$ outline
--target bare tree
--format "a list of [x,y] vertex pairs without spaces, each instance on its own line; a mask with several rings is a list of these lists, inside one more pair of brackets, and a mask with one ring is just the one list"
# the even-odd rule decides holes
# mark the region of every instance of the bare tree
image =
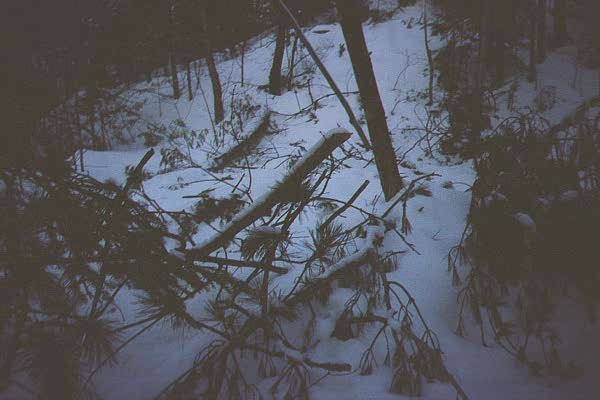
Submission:
[[277,29],[276,44],[271,68],[269,76],[269,93],[276,95],[280,95],[282,90],[281,71],[285,47],[285,43],[287,31],[287,25],[284,20],[283,16],[277,3],[273,3],[274,13],[277,15],[280,22]]
[[359,90],[361,102],[365,113],[375,161],[386,201],[391,198],[404,186],[398,171],[397,162],[386,119],[385,112],[380,96],[369,53],[362,28],[359,4],[354,0],[337,0],[336,6],[341,19],[341,26]]
[[429,45],[428,30],[427,0],[424,3],[423,19],[424,41],[428,63],[429,80],[428,91],[428,105],[433,105],[433,92],[434,70],[434,66],[432,52]]
[[554,25],[553,23],[554,35],[554,45],[557,46],[563,45],[568,40],[567,23],[566,12],[567,14],[567,4],[566,0],[555,0],[554,4],[553,13]]
[[494,2],[493,5],[493,57],[495,66],[496,82],[503,83],[505,76],[505,65],[506,59],[505,55],[506,33],[513,23],[510,17],[510,11],[515,2],[511,1],[507,1],[505,2]]
[[546,28],[546,0],[538,0],[538,10],[537,15],[538,19],[537,28],[537,62],[540,63],[544,62],[546,55],[546,46],[545,42]]
[[347,114],[351,125],[353,126],[361,140],[362,146],[366,149],[371,149],[370,144],[360,124],[356,118],[350,106],[331,75],[317,55],[311,44],[303,33],[301,27],[291,11],[286,5],[283,0],[277,0],[278,3],[282,10],[288,17],[297,36],[302,43],[333,91]]
[[210,21],[210,5],[208,5],[202,10],[201,17],[201,21],[204,28],[205,35],[204,39],[206,55],[206,61],[213,90],[214,108],[214,120],[218,125],[224,118],[224,109],[222,97],[222,87],[213,54],[212,45],[211,41],[214,36],[214,29],[213,25]]
[[169,51],[169,64],[171,77],[171,81],[173,90],[173,96],[175,99],[179,99],[180,95],[181,95],[180,90],[176,64],[175,59],[174,52],[171,47]]
[[190,63],[192,62],[188,60],[185,64],[186,70],[186,76],[188,93],[188,97],[189,101],[193,100],[192,80],[191,75],[191,68]]
[[241,65],[240,69],[241,77],[241,86],[244,87],[245,75],[245,56],[246,44],[246,40],[243,40],[241,44],[241,57],[240,55],[241,61]]
[[222,90],[219,76],[213,54],[212,55],[212,49],[207,51],[206,58],[207,65],[211,81],[213,91],[214,107],[214,119],[217,124],[221,122],[224,118],[224,109],[222,97]]
[[176,35],[173,17],[173,12],[172,8],[169,12],[169,23],[170,31],[168,35],[168,58],[169,66],[171,77],[171,82],[173,90],[173,95],[174,99],[179,99],[181,94],[178,77],[177,70],[177,66],[175,53],[176,43]]
[[[490,0],[482,0],[480,3],[479,37],[479,56],[480,68],[483,68],[483,71],[486,72],[491,60],[491,55],[493,47],[492,31],[493,19],[493,12],[492,14],[493,7]],[[480,79],[483,79],[486,73],[481,75]]]
[[536,18],[535,7],[531,4],[530,11],[530,20],[529,51],[529,69],[528,79],[531,83],[536,80],[536,67],[535,63],[536,49]]

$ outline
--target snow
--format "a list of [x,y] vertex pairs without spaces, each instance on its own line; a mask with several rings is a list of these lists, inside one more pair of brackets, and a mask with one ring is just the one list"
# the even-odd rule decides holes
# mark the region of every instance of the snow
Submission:
[[520,212],[516,214],[515,213],[514,217],[517,222],[529,231],[534,232],[536,231],[536,225],[534,221],[531,216],[526,213],[522,212]]
[[280,342],[278,347],[282,348],[285,355],[289,360],[300,363],[301,362],[303,362],[304,358],[302,354],[297,350],[292,349],[286,346],[282,343]]
[[223,147],[221,151],[221,155],[213,160],[211,168],[214,169],[221,167],[221,162],[220,157],[229,153],[250,137],[260,126],[266,118],[269,118],[271,112],[267,109],[268,110],[264,110],[245,124],[244,131],[238,135],[237,140]]
[[269,234],[270,235],[277,236],[282,234],[282,232],[281,228],[269,226],[260,226],[253,229],[254,232],[259,233]]
[[575,190],[570,190],[568,191],[562,192],[559,196],[558,201],[562,203],[567,203],[573,201],[577,199],[579,195],[577,191]]
[[493,191],[490,195],[486,196],[483,200],[483,206],[487,208],[491,207],[494,203],[504,203],[508,201],[507,197],[503,194],[499,192],[495,191]]
[[[482,347],[475,327],[464,338],[454,335],[457,314],[456,291],[446,271],[446,258],[449,250],[460,241],[471,200],[471,192],[443,188],[443,181],[473,183],[475,176],[471,162],[452,164],[425,156],[423,149],[417,146],[406,157],[406,163],[421,171],[433,171],[442,176],[429,182],[433,197],[417,196],[408,202],[407,215],[413,228],[408,238],[420,252],[407,251],[399,260],[399,269],[388,274],[390,279],[400,282],[409,289],[430,326],[439,338],[447,366],[472,399],[593,399],[589,392],[600,387],[593,371],[600,371],[599,362],[581,343],[597,335],[598,327],[587,325],[571,332],[565,340],[575,340],[575,350],[587,372],[582,379],[566,382],[551,377],[535,378],[498,346]],[[224,77],[224,100],[233,91],[248,94],[256,102],[271,110],[284,130],[260,143],[283,154],[295,152],[291,143],[300,141],[304,147],[316,146],[328,137],[351,130],[346,115],[334,96],[321,100],[312,120],[304,114],[293,118],[283,118],[310,104],[311,95],[316,98],[332,92],[317,72],[311,83],[312,95],[305,89],[287,92],[276,98],[256,88],[267,81],[272,44],[258,38],[249,48],[246,55],[246,83],[243,89],[239,84],[239,58],[218,62],[219,73]],[[363,26],[394,143],[399,155],[410,149],[419,137],[415,132],[402,132],[403,127],[419,125],[419,115],[425,108],[424,102],[402,100],[394,107],[398,99],[427,87],[427,78],[423,73],[427,65],[422,32],[417,26],[410,29],[400,20],[419,19],[421,11],[418,6],[407,8],[389,21]],[[184,337],[159,323],[119,352],[117,366],[102,369],[93,380],[96,390],[106,400],[152,399],[175,377],[190,366],[198,352],[211,338],[204,332],[188,332]],[[523,108],[532,103],[540,88],[551,85],[557,88],[558,102],[552,111],[545,114],[549,120],[557,122],[581,100],[593,94],[585,83],[588,75],[595,80],[595,75],[580,68],[574,87],[564,80],[573,71],[572,59],[565,49],[550,55],[545,63],[538,66],[538,80],[534,85],[521,81],[515,97]],[[146,192],[167,210],[184,210],[194,206],[195,200],[182,198],[210,188],[218,195],[232,192],[230,186],[207,180],[212,178],[200,169],[185,169],[160,174],[160,156],[155,156],[144,169],[156,175],[144,182]],[[350,363],[355,368],[364,349],[371,339],[368,328],[361,337],[343,343],[330,337],[335,319],[350,294],[347,289],[338,288],[327,304],[315,311],[319,314],[314,334],[319,341],[309,352],[312,358]],[[312,399],[401,399],[387,391],[392,377],[390,369],[380,365],[371,376],[348,374],[330,376],[311,388]],[[324,62],[343,92],[357,90],[347,52],[340,57],[334,49],[344,41],[339,25],[322,25],[307,32],[308,38],[324,57]],[[184,98],[174,102],[143,92],[146,103],[141,112],[146,118],[165,122],[181,117],[193,130],[211,129],[206,106],[198,93],[191,103]],[[85,155],[86,172],[101,180],[112,179],[123,184],[125,166],[137,164],[146,149],[104,152],[87,151]],[[267,167],[252,170],[252,177],[241,170],[226,170],[215,175],[222,177],[231,175],[233,184],[241,180],[240,188],[249,188],[255,204],[259,204],[272,186],[287,173],[285,165],[277,167],[271,162]],[[375,166],[353,161],[350,168],[339,171],[329,185],[328,196],[348,199],[361,181],[378,179]],[[405,250],[408,246],[392,233],[385,234],[382,226],[368,226],[367,244],[383,236],[383,250]],[[371,184],[354,204],[381,212],[387,207],[379,195],[379,185]],[[423,399],[455,398],[453,391],[447,384],[426,384]],[[118,296],[125,324],[135,319],[134,293],[125,291]],[[291,227],[297,232],[303,232],[321,217],[313,212]],[[278,289],[289,288],[300,271],[295,269],[288,274],[277,278]],[[363,219],[358,211],[349,208],[344,214],[344,224],[350,227]],[[212,228],[203,225],[193,240],[201,244],[214,234]],[[535,230],[535,223],[529,215],[520,212],[514,218],[528,228]],[[187,304],[190,312],[202,315],[203,299],[197,298]],[[208,99],[212,96],[209,78],[203,70],[201,85]],[[199,151],[196,156],[206,168],[213,162],[208,155]],[[301,361],[305,355],[286,348],[286,356]],[[346,95],[353,110],[359,110],[357,95]],[[407,179],[417,178],[414,170],[401,168],[400,172]],[[399,206],[389,217],[397,220],[402,216]],[[499,109],[496,120],[501,121],[508,111]],[[498,193],[488,201],[502,201],[502,194]],[[360,249],[349,258],[359,258],[365,250]],[[339,263],[328,268],[326,274],[334,273]],[[352,135],[350,142],[359,143],[358,136]],[[182,181],[185,187],[169,189]],[[571,198],[571,194],[563,193],[560,198]],[[432,47],[436,47],[436,37],[432,37]]]
[[548,210],[551,206],[553,201],[552,196],[548,195],[546,196],[541,196],[536,199],[536,204],[542,208],[544,210]]

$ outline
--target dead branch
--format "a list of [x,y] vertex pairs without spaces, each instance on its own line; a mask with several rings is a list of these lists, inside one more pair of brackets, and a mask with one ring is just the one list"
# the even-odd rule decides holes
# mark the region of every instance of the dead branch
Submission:
[[323,229],[340,215],[348,209],[366,188],[370,182],[369,180],[365,180],[361,186],[357,190],[343,206],[338,209],[330,216],[329,216],[327,220],[320,225],[319,230]]
[[223,265],[245,268],[252,268],[270,271],[280,274],[286,274],[290,271],[288,269],[271,265],[268,265],[264,263],[248,260],[240,260],[225,258],[210,256],[206,256],[198,258],[197,259],[192,257],[194,261],[201,261]]
[[155,153],[154,149],[152,148],[148,150],[132,172],[130,176],[127,180],[125,185],[123,189],[124,194],[126,195],[133,184],[133,178],[141,176],[143,168]]

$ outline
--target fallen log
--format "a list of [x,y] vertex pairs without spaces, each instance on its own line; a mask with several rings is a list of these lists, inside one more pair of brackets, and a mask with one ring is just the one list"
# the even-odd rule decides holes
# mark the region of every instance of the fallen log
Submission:
[[251,129],[249,133],[240,138],[240,142],[232,146],[214,159],[211,168],[212,171],[220,171],[228,165],[244,156],[248,151],[256,146],[264,136],[268,133],[270,124],[271,111],[267,110],[262,116],[258,117],[258,123]]
[[191,260],[207,256],[221,247],[225,247],[241,231],[263,216],[269,215],[272,207],[281,202],[282,199],[288,198],[290,192],[299,187],[304,179],[326,158],[338,147],[350,138],[351,133],[343,129],[334,129],[329,132],[302,157],[291,169],[281,182],[277,183],[272,189],[234,217],[232,221],[218,234],[191,249],[182,251]]

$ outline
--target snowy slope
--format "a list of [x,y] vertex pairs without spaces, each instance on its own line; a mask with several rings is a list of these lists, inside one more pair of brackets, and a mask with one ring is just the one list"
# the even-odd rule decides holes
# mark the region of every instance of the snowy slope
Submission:
[[[470,163],[447,163],[442,156],[426,157],[422,148],[417,146],[405,156],[414,169],[400,168],[407,182],[426,172],[441,175],[426,183],[433,197],[418,196],[409,201],[407,212],[414,231],[407,236],[418,252],[411,251],[396,236],[388,235],[385,240],[386,250],[409,250],[399,258],[400,269],[389,274],[390,278],[402,282],[412,293],[431,327],[440,339],[448,368],[472,399],[591,399],[589,392],[600,387],[594,376],[600,363],[589,355],[583,361],[588,372],[581,380],[565,383],[549,378],[532,378],[526,369],[497,347],[482,347],[474,327],[464,339],[455,335],[457,288],[452,287],[446,268],[446,259],[449,249],[460,241],[471,197],[467,189],[476,177]],[[426,61],[422,31],[414,21],[419,19],[421,10],[415,7],[406,9],[391,20],[377,25],[365,25],[364,29],[397,153],[402,154],[411,148],[419,136],[416,132],[402,132],[403,128],[420,126],[420,119],[424,114],[424,101],[405,98],[427,88]],[[314,75],[310,93],[306,90],[291,91],[275,98],[257,87],[267,82],[273,46],[271,37],[256,39],[246,55],[245,87],[240,86],[240,57],[224,60],[218,65],[224,87],[224,98],[228,104],[232,93],[245,93],[257,103],[272,110],[281,132],[266,139],[260,146],[275,148],[283,154],[296,150],[290,143],[301,141],[306,149],[318,141],[326,131],[339,126],[352,130],[340,105],[333,96],[323,99],[312,120],[306,114],[288,117],[311,103],[311,96],[318,98],[332,92],[318,73]],[[194,332],[182,337],[159,324],[146,331],[119,353],[119,365],[101,369],[93,378],[95,389],[105,399],[149,399],[155,397],[165,385],[189,367],[196,354],[209,338]],[[190,209],[196,200],[181,198],[211,187],[225,194],[231,188],[201,181],[212,178],[199,169],[183,169],[153,176],[144,183],[145,191],[167,210]],[[311,393],[314,399],[396,399],[400,397],[388,392],[391,370],[382,366],[370,376],[351,374],[329,377],[313,387]],[[325,359],[351,363],[355,368],[364,348],[371,340],[368,330],[358,339],[343,343],[330,338],[335,316],[334,311],[342,309],[349,292],[339,289],[320,312],[315,335],[322,340],[311,352]],[[147,101],[142,112],[146,118],[165,123],[179,117],[193,130],[212,129],[204,98],[198,90],[192,103],[183,98],[175,103],[147,93],[138,94]],[[321,25],[308,32],[308,38],[320,51],[328,68],[343,92],[357,91],[347,53],[338,54],[343,37],[338,25]],[[380,190],[374,165],[364,166],[364,162],[353,162],[350,169],[340,171],[332,181],[328,196],[346,200],[366,178],[371,183],[355,204],[380,213],[387,207],[379,196]],[[574,88],[563,78],[570,65],[567,54],[555,53],[540,68],[538,87],[553,84],[559,94],[559,105],[549,116],[558,120],[582,99],[594,94],[585,82]],[[86,152],[86,171],[96,178],[124,181],[124,168],[137,162],[144,153],[143,149],[108,152]],[[278,168],[272,163],[266,167],[252,170],[252,177],[244,176],[244,170],[229,169],[218,176],[232,175],[235,183],[242,177],[242,185],[250,186],[253,199],[259,197],[285,173],[285,165]],[[453,398],[454,391],[446,384],[425,385],[423,397],[429,399]],[[125,292],[119,298],[124,325],[135,317],[134,294]],[[534,100],[536,90],[532,85],[521,83],[517,95],[524,106]],[[598,332],[597,326],[584,325],[573,335],[578,344]],[[345,213],[344,222],[348,227],[362,219],[358,212],[350,210]],[[207,99],[211,99],[210,82],[203,68],[201,86]],[[209,167],[211,160],[207,153],[199,151],[194,157],[200,164]],[[159,170],[159,157],[155,156],[145,170],[156,174]],[[291,285],[295,276],[292,272],[280,280],[279,286]],[[209,227],[203,227],[196,237],[198,242],[212,233]],[[203,299],[195,299],[189,309],[201,310]],[[302,222],[311,227],[319,215],[310,215]],[[354,109],[359,110],[357,95],[347,96]],[[450,189],[441,186],[448,181],[456,183]],[[397,219],[402,215],[400,206],[395,212]],[[165,84],[161,90],[166,94],[170,88]],[[173,185],[199,181],[183,187]],[[405,22],[413,19],[412,30]]]

